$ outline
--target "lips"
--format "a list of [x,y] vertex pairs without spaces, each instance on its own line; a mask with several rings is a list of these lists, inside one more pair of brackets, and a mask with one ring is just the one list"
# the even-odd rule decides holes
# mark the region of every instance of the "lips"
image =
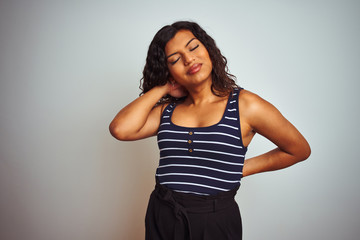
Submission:
[[192,65],[187,72],[189,74],[194,74],[198,72],[198,70],[199,72],[202,66],[203,65],[199,63],[195,63],[197,64]]

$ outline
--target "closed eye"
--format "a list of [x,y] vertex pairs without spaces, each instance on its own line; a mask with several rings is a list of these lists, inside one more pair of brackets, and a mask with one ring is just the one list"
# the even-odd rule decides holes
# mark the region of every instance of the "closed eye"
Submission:
[[192,51],[193,51],[199,47],[199,45],[198,45],[193,48],[189,50]]
[[[170,64],[174,65],[176,63],[180,60],[180,57],[179,57],[174,61],[170,62]],[[193,48],[190,49],[190,51],[193,51],[199,47],[199,44],[197,45]]]
[[170,64],[174,65],[175,63],[179,61],[180,57],[179,57],[174,61],[170,62]]

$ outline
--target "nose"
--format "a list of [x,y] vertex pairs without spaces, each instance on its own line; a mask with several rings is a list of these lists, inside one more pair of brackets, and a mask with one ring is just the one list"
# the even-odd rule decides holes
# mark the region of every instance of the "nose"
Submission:
[[195,60],[194,56],[190,53],[184,53],[183,58],[185,67],[186,66],[190,64]]

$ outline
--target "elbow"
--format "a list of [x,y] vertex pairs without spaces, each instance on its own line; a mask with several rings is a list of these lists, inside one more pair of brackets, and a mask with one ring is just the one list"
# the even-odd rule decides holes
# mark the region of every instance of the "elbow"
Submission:
[[304,155],[303,160],[305,160],[309,158],[311,154],[311,149],[309,144],[308,143],[305,151],[304,149]]
[[122,141],[126,141],[128,140],[125,129],[120,126],[119,124],[115,124],[114,122],[111,122],[109,126],[109,130],[111,135],[118,140]]
[[301,149],[301,150],[298,155],[298,162],[304,161],[304,160],[308,159],[311,154],[311,150],[310,146],[306,141],[306,145],[305,143],[304,145]]

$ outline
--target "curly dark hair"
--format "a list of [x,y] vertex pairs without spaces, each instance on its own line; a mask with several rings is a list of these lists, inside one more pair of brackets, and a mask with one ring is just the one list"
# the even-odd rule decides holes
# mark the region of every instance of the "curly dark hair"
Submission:
[[[170,73],[167,66],[167,61],[165,51],[165,47],[168,41],[172,39],[179,30],[190,30],[196,38],[204,45],[208,52],[213,66],[212,73],[212,84],[211,89],[212,93],[218,96],[225,96],[231,92],[237,87],[236,82],[236,77],[228,72],[227,59],[222,55],[215,42],[196,22],[180,21],[174,23],[171,25],[166,25],[157,32],[152,41],[149,47],[147,55],[146,62],[143,72],[143,78],[141,79],[140,88],[142,91],[140,95],[145,93],[154,87],[164,85],[169,81]],[[171,102],[179,100],[167,95],[160,99],[159,103]]]

